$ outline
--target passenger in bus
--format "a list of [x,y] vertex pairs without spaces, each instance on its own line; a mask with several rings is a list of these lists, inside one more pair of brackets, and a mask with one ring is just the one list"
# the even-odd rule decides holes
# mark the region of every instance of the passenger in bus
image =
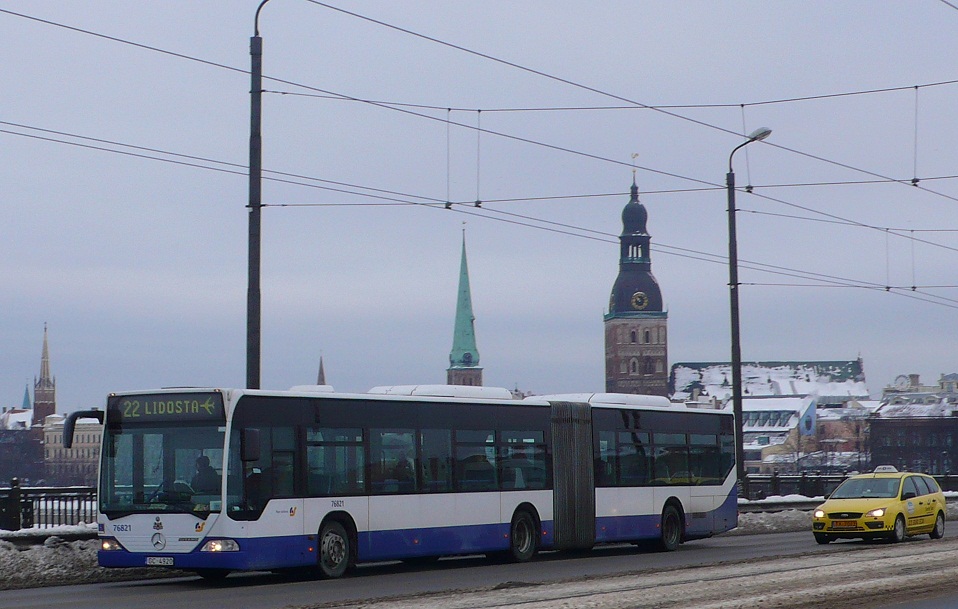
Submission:
[[194,492],[199,493],[211,493],[219,490],[220,482],[220,476],[210,464],[209,456],[202,455],[196,459],[196,472],[191,481],[191,486]]
[[393,477],[398,481],[399,490],[410,490],[414,487],[415,475],[415,471],[412,462],[407,456],[406,451],[401,451],[398,458],[395,466],[393,470]]

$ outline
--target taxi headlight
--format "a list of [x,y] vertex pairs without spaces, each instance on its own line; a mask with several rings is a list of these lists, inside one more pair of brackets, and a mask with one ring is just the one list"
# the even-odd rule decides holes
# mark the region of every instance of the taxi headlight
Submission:
[[101,549],[104,551],[117,551],[123,549],[119,542],[117,540],[110,538],[102,538],[101,541]]
[[218,539],[207,541],[201,548],[200,552],[235,552],[240,550],[239,545],[235,540],[229,539]]
[[820,509],[816,509],[813,514],[815,518],[824,518],[825,514],[824,510]]
[[879,518],[885,516],[885,508],[879,508],[870,511],[865,514],[866,517],[877,517]]

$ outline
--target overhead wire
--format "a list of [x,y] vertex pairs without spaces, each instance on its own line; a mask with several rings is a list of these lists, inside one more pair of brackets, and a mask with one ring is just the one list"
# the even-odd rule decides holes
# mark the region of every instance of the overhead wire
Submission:
[[[522,70],[623,101],[642,108],[657,110],[661,109],[577,83],[539,71],[426,36],[354,13],[314,0],[306,0],[312,3],[335,10],[441,44]],[[223,64],[202,59],[82,29],[0,8],[0,13],[5,13],[47,24],[156,52],[157,52],[248,75],[248,71]],[[541,145],[560,151],[584,156],[625,166],[623,162],[544,143],[492,131],[486,131],[491,134],[532,144]],[[886,181],[905,183],[903,181],[810,154],[766,142],[767,144],[820,161],[837,165],[850,170],[863,172]],[[240,173],[227,169],[202,166],[188,162],[152,157],[140,154],[114,150],[88,145],[83,146],[116,153],[187,165],[231,173]],[[867,225],[815,210],[790,203],[764,195],[758,195],[774,201],[844,221],[850,224],[867,228],[874,228]],[[337,96],[342,99],[358,101],[362,100],[289,81],[270,77],[263,77],[271,80],[293,86]],[[692,181],[718,188],[722,186],[706,181],[639,166],[643,170]],[[741,135],[732,131],[694,119],[666,111],[667,115],[739,136]],[[4,130],[5,133],[55,141],[45,137],[12,132]],[[958,199],[928,189],[924,189],[933,194],[956,200]],[[415,113],[411,113],[434,121],[435,117]],[[74,142],[61,141],[61,144],[81,145]],[[367,193],[350,193],[361,196],[372,196]],[[461,127],[470,128],[470,125],[456,124]],[[940,244],[924,241],[932,245],[940,246]],[[329,187],[322,187],[329,190],[337,190]],[[388,108],[386,104],[380,104]]]
[[[452,43],[336,6],[317,0],[305,0],[309,3],[421,39],[468,54],[576,88],[661,113],[668,116],[700,126],[739,137],[743,135],[732,130],[697,119],[673,112],[667,109],[656,107],[606,91],[491,55]],[[913,181],[896,180],[875,172],[830,159],[765,140],[760,143],[785,151],[814,160],[846,169],[920,188],[931,194],[958,202],[958,198],[923,187]]]

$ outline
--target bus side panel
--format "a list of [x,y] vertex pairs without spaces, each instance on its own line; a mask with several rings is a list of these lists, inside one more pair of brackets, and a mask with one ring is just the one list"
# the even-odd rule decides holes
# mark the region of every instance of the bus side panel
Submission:
[[737,487],[734,476],[731,476],[724,486],[722,490],[727,492],[723,500],[722,496],[716,495],[715,500],[718,505],[714,516],[713,533],[721,533],[736,528],[738,519],[738,500]]
[[315,545],[307,539],[303,526],[305,515],[305,499],[298,498],[270,499],[259,518],[247,523],[248,538],[240,541],[241,547],[256,548],[248,554],[254,558],[250,568],[280,568],[307,565],[315,563],[315,553],[308,549]]
[[658,533],[659,515],[653,512],[653,487],[601,487],[596,489],[596,543],[605,543],[655,537]]
[[509,522],[502,523],[498,492],[450,494],[375,496],[369,498],[369,525],[366,531],[360,531],[359,561],[370,561],[419,556],[479,553],[506,549],[508,545]]
[[[350,496],[348,497],[330,497],[310,498],[304,499],[304,531],[306,535],[318,536],[324,518],[331,513],[345,513],[351,518],[361,539],[364,532],[368,530],[369,512],[369,498],[364,496]],[[363,555],[363,547],[361,541],[358,548],[359,556]]]
[[553,494],[552,490],[524,490],[522,491],[509,491],[501,493],[501,512],[503,522],[511,524],[511,518],[520,504],[529,504],[533,506],[540,521],[540,549],[548,549],[554,547]]

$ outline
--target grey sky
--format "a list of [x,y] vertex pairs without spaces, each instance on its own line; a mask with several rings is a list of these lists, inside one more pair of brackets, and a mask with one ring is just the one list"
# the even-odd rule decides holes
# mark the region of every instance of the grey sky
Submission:
[[[917,231],[958,228],[958,193],[956,173],[956,84],[911,88],[955,79],[958,11],[939,1],[879,2],[332,2],[338,7],[646,105],[730,105],[725,107],[497,112],[505,108],[624,106],[628,103],[387,28],[304,0],[271,0],[261,18],[265,75],[354,98],[473,110],[390,109],[354,101],[265,93],[263,168],[428,198],[388,195],[406,201],[536,198],[620,193],[612,196],[491,203],[449,211],[303,186],[327,185],[300,177],[264,182],[264,204],[341,204],[318,207],[266,207],[263,212],[263,388],[314,382],[321,354],[328,379],[338,390],[363,391],[375,385],[443,382],[451,345],[462,226],[466,233],[478,345],[486,383],[546,393],[603,389],[603,315],[617,270],[620,212],[627,200],[634,152],[641,199],[649,210],[653,268],[670,312],[670,362],[729,359],[725,180],[729,151],[743,139],[729,133],[772,127],[772,137],[735,154],[737,183],[755,185],[755,195],[738,195],[740,277],[742,288],[742,351],[744,360],[862,358],[872,393],[902,373],[919,372],[927,383],[957,369],[953,348],[958,292],[954,286],[958,233]],[[249,42],[257,1],[160,2],[7,0],[0,8],[234,68],[217,67],[0,12],[6,80],[0,95],[3,221],[0,344],[0,405],[17,406],[39,368],[43,323],[48,322],[60,410],[100,405],[108,391],[172,385],[240,386],[245,382],[248,95]],[[231,163],[214,171],[26,137],[11,132],[119,149],[29,128],[45,129]],[[772,188],[768,185],[914,178],[922,188],[893,183]],[[814,281],[752,270],[748,261],[827,275]],[[881,286],[920,286],[915,292],[820,286],[837,278]],[[758,102],[898,87],[905,90],[770,104]],[[266,80],[266,90],[315,95],[317,91]],[[586,154],[576,154],[495,135],[492,131]],[[881,229],[904,229],[911,241]],[[838,218],[880,229],[835,223]],[[770,286],[812,282],[819,287]]]

